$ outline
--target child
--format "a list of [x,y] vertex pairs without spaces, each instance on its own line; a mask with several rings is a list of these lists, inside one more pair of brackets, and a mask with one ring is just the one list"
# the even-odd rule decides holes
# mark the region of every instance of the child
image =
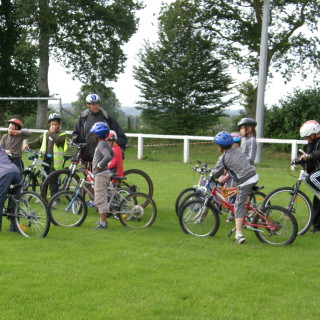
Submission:
[[109,209],[108,197],[105,193],[107,192],[111,174],[109,169],[108,164],[114,155],[109,143],[106,139],[110,131],[110,130],[107,124],[103,122],[97,122],[91,127],[90,131],[93,135],[97,143],[94,153],[92,164],[92,172],[95,177],[95,204],[98,211],[100,215],[100,220],[99,225],[94,229],[106,229],[108,225],[106,220]]
[[110,169],[111,173],[115,173],[119,176],[122,177],[124,176],[123,165],[123,156],[122,151],[120,147],[117,142],[117,135],[115,131],[111,130],[107,138],[114,154],[114,156],[110,162],[109,161],[108,168]]
[[4,148],[7,155],[12,154],[10,158],[12,163],[16,165],[21,173],[22,169],[22,162],[21,157],[23,140],[27,138],[31,135],[31,132],[22,128],[22,123],[19,119],[13,118],[8,121],[8,134],[3,135],[0,142],[0,146]]
[[242,234],[242,226],[245,213],[245,203],[252,188],[258,181],[258,175],[256,174],[256,170],[254,166],[252,166],[240,148],[232,148],[233,142],[232,136],[227,131],[223,131],[214,136],[214,142],[216,142],[219,150],[222,154],[218,160],[216,165],[211,172],[211,177],[218,178],[224,171],[225,168],[234,180],[238,189],[234,207],[235,211],[236,233],[235,241],[238,245],[242,243],[246,240]]
[[[60,115],[56,113],[51,113],[48,118],[49,126],[49,130],[41,135],[35,140],[26,145],[21,149],[25,150],[27,148],[36,149],[40,148],[40,152],[46,155],[44,161],[50,165],[44,167],[47,174],[48,174],[55,170],[59,170],[63,168],[64,153],[67,149],[67,136],[65,132],[60,129],[62,119]],[[50,183],[51,196],[58,192],[58,179]]]
[[241,140],[241,148],[251,164],[252,164],[253,166],[256,155],[257,147],[255,126],[256,128],[257,123],[254,119],[250,118],[244,118],[239,121],[238,126],[240,133],[243,138]]
[[[302,125],[300,129],[300,134],[301,138],[305,138],[308,142],[307,149],[307,155],[302,155],[299,159],[307,164],[307,172],[309,175],[306,181],[316,190],[320,191],[320,135],[319,137],[320,130],[320,126],[318,122],[314,120],[309,120]],[[314,213],[313,224],[313,228],[312,232],[316,233],[320,232],[320,201],[317,196],[314,196],[313,201]]]

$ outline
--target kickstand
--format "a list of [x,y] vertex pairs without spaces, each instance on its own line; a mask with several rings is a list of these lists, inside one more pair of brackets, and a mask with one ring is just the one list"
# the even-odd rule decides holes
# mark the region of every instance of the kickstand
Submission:
[[236,229],[237,228],[235,228],[233,228],[233,229],[229,231],[228,236],[229,238],[232,234]]

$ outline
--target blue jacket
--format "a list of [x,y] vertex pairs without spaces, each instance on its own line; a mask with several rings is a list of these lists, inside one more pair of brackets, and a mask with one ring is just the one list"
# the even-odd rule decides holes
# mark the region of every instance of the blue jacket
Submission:
[[6,153],[4,148],[0,146],[0,178],[1,178],[7,174],[9,173],[13,173],[15,172],[20,174],[20,172],[16,165],[11,162]]

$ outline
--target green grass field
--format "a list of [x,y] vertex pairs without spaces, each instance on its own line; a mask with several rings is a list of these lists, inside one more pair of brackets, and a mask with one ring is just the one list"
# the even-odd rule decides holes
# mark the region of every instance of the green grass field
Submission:
[[[214,237],[199,238],[186,235],[181,230],[174,211],[175,198],[181,190],[194,184],[199,177],[188,168],[192,165],[168,161],[183,155],[166,150],[159,152],[160,161],[150,161],[156,152],[147,153],[148,160],[140,161],[134,160],[135,151],[133,147],[126,155],[125,168],[141,168],[151,176],[155,189],[154,197],[158,210],[158,216],[153,226],[143,230],[131,230],[122,226],[119,221],[110,220],[108,230],[93,230],[99,215],[91,207],[85,223],[77,228],[64,228],[52,226],[46,238],[37,240],[27,239],[14,233],[4,231],[0,233],[1,243],[1,308],[0,319],[180,319],[271,319],[319,319],[317,298],[319,291],[319,250],[320,234],[307,234],[298,238],[291,246],[275,247],[260,243],[253,233],[243,230],[248,242],[244,245],[236,245],[226,236],[232,225],[225,223],[225,216],[221,217],[220,229]],[[264,185],[266,193],[277,187],[292,185],[297,179],[290,175],[287,156],[267,151],[265,158],[258,166],[259,184]],[[191,161],[198,159],[214,164],[217,158],[210,146],[203,153],[197,150]],[[3,230],[9,225],[5,218]]]

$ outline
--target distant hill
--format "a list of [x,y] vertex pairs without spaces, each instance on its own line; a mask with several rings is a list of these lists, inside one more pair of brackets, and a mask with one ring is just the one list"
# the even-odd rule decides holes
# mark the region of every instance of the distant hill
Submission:
[[127,115],[130,116],[139,116],[141,113],[142,112],[134,107],[127,107],[123,106],[119,109],[122,111]]

